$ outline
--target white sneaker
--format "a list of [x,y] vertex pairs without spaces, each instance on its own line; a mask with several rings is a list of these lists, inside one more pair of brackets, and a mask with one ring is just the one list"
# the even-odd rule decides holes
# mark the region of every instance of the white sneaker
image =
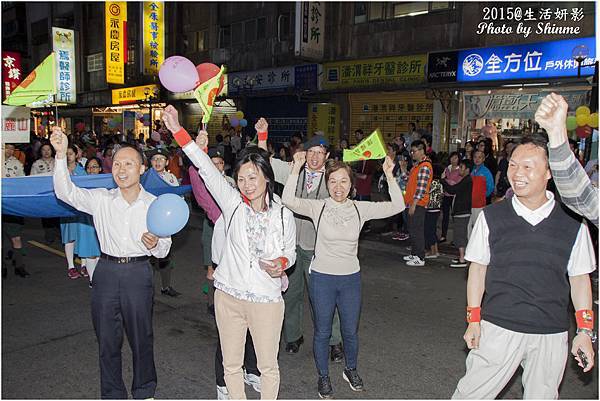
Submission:
[[434,259],[439,257],[439,254],[426,254],[425,257],[425,259]]
[[403,259],[404,261],[408,261],[412,260],[418,256],[415,255],[406,255],[408,256],[404,256]]
[[217,386],[217,400],[229,400],[230,398],[226,386],[220,387],[222,386]]
[[406,263],[407,266],[413,266],[418,267],[423,266],[425,265],[425,261],[421,259],[417,256],[414,256],[414,259],[410,260],[409,259]]
[[261,384],[260,377],[254,374],[250,373],[247,373],[244,369],[244,382],[249,385],[251,385],[256,392],[261,393]]

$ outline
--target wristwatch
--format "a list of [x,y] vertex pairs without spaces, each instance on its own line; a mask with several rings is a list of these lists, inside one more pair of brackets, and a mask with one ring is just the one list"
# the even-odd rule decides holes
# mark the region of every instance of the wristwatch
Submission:
[[582,333],[588,335],[591,339],[592,343],[595,343],[597,339],[597,333],[593,330],[585,328],[578,328],[576,333],[578,334]]

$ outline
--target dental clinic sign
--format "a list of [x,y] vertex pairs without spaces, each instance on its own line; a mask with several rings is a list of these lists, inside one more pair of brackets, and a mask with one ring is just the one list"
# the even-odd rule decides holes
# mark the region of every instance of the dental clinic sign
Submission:
[[532,79],[577,76],[578,72],[578,62],[572,57],[573,51],[587,53],[587,57],[581,62],[581,76],[594,75],[594,63],[596,59],[596,48],[595,39],[592,37],[521,45],[465,50],[459,52],[457,81],[464,82],[524,79]]

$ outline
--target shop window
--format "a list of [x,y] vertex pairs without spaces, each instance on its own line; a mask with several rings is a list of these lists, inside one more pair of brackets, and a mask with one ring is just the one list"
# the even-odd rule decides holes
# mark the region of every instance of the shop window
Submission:
[[278,17],[278,38],[279,42],[287,40],[290,38],[290,14],[288,13],[283,13],[285,14],[280,14]]
[[369,21],[385,19],[385,11],[386,3],[382,2],[373,2],[369,4],[368,17]]
[[429,4],[426,2],[401,2],[393,4],[393,17],[396,18],[411,16],[428,13],[429,9]]
[[453,3],[449,2],[431,2],[430,5],[430,11],[434,11],[447,10],[453,7]]
[[201,52],[207,50],[207,46],[208,32],[207,30],[204,30],[196,32],[196,51]]
[[235,23],[231,24],[231,44],[234,45],[243,43],[243,25],[240,21],[239,23]]
[[221,26],[219,30],[219,48],[225,48],[231,46],[231,27],[232,26],[229,25],[225,26]]
[[246,43],[250,43],[256,41],[257,37],[257,21],[256,19],[252,19],[244,22],[244,38],[245,38],[244,42]]
[[92,72],[101,71],[105,68],[104,67],[103,53],[99,53],[91,55],[90,55],[86,57],[87,59],[87,73]]
[[265,17],[261,17],[257,19],[257,40],[263,39],[266,38],[266,30],[267,18]]
[[49,19],[45,18],[41,20],[33,23],[31,23],[31,27],[32,45],[39,45],[43,44],[48,43],[49,30],[48,25],[48,20]]
[[363,23],[367,21],[367,3],[365,2],[357,2],[355,3],[354,4],[354,24]]

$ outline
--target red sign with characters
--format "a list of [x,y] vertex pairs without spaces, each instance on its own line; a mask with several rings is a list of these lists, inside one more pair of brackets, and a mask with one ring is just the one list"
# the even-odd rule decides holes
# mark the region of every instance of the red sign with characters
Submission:
[[22,79],[21,57],[20,53],[6,51],[2,51],[2,98],[3,100],[18,86]]

